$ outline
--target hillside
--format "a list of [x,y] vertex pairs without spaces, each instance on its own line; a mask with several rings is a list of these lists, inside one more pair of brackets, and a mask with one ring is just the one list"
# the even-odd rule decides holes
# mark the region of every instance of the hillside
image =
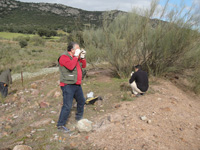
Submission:
[[[26,3],[13,0],[1,0],[0,3],[0,20],[1,24],[0,27],[0,31],[5,29],[7,28],[11,32],[14,30],[19,31],[23,29],[24,28],[31,31],[40,27],[54,29],[63,29],[66,31],[70,32],[71,30],[78,29],[82,28],[86,26],[92,26],[97,27],[101,24],[103,12],[99,11],[87,11],[75,8],[74,8],[59,4],[41,3]],[[117,15],[121,11],[116,11]]]
[[[116,79],[111,76],[112,72],[107,69],[96,69],[88,70],[88,78],[83,80],[83,89],[85,95],[92,91],[98,96],[102,96],[103,100],[95,103],[95,105],[86,105],[84,117],[93,122],[93,131],[86,133],[80,133],[75,130],[76,123],[74,118],[76,109],[74,105],[67,126],[75,133],[71,136],[57,131],[56,124],[62,103],[61,91],[59,87],[59,73],[55,73],[47,75],[40,76],[24,81],[24,88],[20,87],[21,81],[15,81],[10,91],[10,94],[3,104],[0,105],[0,111],[1,115],[0,120],[1,125],[0,132],[0,140],[1,146],[0,150],[12,150],[14,146],[23,144],[31,147],[35,150],[67,150],[71,149],[76,150],[87,149],[96,150],[114,150],[128,150],[132,149],[137,150],[147,150],[151,149],[160,150],[188,149],[193,150],[198,150],[200,147],[199,136],[200,138],[200,109],[199,111],[200,104],[199,97],[189,92],[184,92],[176,87],[174,84],[166,80],[155,78],[150,78],[150,88],[145,96],[135,98],[131,97],[130,92],[125,88],[119,88],[128,83],[126,79]],[[142,120],[143,116],[147,117]]]

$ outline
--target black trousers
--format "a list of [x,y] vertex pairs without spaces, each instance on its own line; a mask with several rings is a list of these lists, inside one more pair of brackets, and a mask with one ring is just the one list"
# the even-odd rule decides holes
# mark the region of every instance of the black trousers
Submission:
[[1,95],[4,99],[8,94],[8,85],[4,86],[5,83],[1,82],[0,83],[0,89]]

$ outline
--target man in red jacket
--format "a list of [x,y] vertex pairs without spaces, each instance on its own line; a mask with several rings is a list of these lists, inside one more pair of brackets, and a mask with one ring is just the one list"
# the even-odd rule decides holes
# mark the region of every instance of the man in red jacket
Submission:
[[82,68],[86,68],[86,61],[85,57],[86,51],[82,50],[80,50],[80,48],[78,44],[74,42],[70,42],[68,46],[67,51],[66,51],[60,56],[58,60],[59,64],[60,76],[60,84],[63,94],[63,104],[57,125],[58,129],[65,132],[69,132],[69,129],[65,127],[72,106],[73,98],[75,98],[77,103],[77,108],[76,119],[77,121],[81,119],[82,119],[84,110],[85,99],[83,93],[81,85],[82,77]]

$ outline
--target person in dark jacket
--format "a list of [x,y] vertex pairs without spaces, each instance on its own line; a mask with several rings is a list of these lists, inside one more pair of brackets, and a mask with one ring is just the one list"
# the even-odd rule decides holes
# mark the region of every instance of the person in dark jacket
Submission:
[[8,70],[3,71],[0,76],[0,89],[1,95],[4,99],[8,94],[8,88],[9,84],[12,84],[11,69],[6,69]]
[[135,97],[136,96],[143,95],[148,89],[149,85],[148,84],[148,76],[147,72],[146,72],[141,69],[141,65],[136,65],[138,66],[134,66],[135,71],[132,75],[129,81],[130,85],[132,89],[132,91]]

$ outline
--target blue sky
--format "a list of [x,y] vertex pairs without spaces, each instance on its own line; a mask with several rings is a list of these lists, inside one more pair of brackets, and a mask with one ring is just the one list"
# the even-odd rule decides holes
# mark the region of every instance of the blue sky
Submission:
[[[191,6],[193,2],[196,2],[192,0],[170,0],[169,3],[172,4],[178,5],[178,6],[182,3],[183,3],[187,6]],[[160,3],[162,5],[164,5],[166,1],[167,0],[161,0]],[[200,1],[199,0],[199,2],[200,2]]]
[[[100,11],[111,10],[116,9],[126,11],[131,11],[133,7],[134,9],[135,7],[140,8],[149,8],[150,6],[151,0],[19,0],[17,1],[30,2],[36,2],[55,3],[62,4],[73,7],[91,11]],[[188,6],[191,6],[193,2],[196,5],[200,5],[200,0],[170,0],[170,5],[177,5],[179,8],[179,5],[183,3]],[[160,3],[162,7],[165,4],[166,0],[161,0]]]

